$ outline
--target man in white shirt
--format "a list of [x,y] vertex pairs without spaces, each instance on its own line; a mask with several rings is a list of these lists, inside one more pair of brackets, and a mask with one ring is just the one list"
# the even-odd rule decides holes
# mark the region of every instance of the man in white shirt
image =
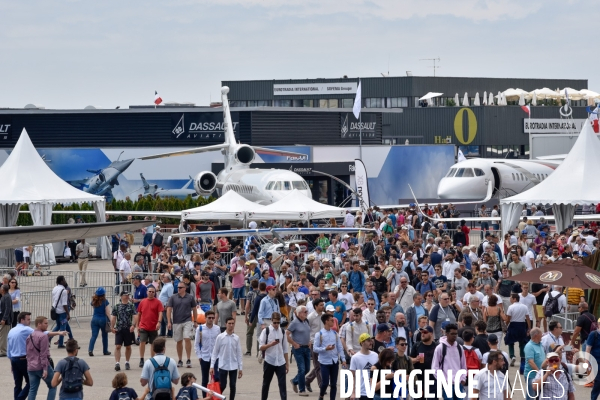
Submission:
[[217,336],[212,354],[209,375],[213,375],[216,361],[218,360],[218,370],[221,393],[223,393],[227,385],[228,377],[230,381],[230,390],[229,399],[235,400],[237,378],[241,379],[243,374],[242,369],[242,351],[239,337],[234,333],[235,323],[234,318],[230,317],[226,319],[226,330]]
[[309,392],[312,392],[311,385],[312,381],[316,378],[320,388],[321,382],[320,364],[318,360],[318,354],[314,352],[313,346],[315,335],[324,327],[321,317],[323,314],[325,306],[325,302],[318,297],[313,303],[315,311],[311,312],[307,317],[310,328],[310,341],[311,355],[313,362],[313,369],[306,377],[306,387]]
[[271,325],[262,331],[259,340],[259,350],[264,352],[263,379],[261,399],[266,400],[268,396],[269,388],[274,375],[278,376],[277,377],[280,394],[282,400],[287,399],[286,384],[286,375],[289,371],[288,348],[288,343],[284,336],[282,329],[280,327],[281,317],[280,313],[275,312],[272,316]]
[[503,387],[504,375],[500,370],[504,367],[505,361],[500,351],[490,351],[487,360],[487,366],[478,372],[474,378],[474,392],[479,399],[484,400],[504,400],[510,398],[509,392],[510,388],[506,382]]
[[467,286],[467,291],[463,297],[462,299],[463,303],[465,306],[469,304],[470,304],[470,296],[474,296],[478,297],[480,301],[483,301],[484,297],[483,293],[479,292],[481,291],[476,290],[475,284],[471,283],[470,282]]
[[354,226],[355,221],[355,217],[353,216],[349,210],[347,210],[346,213],[344,220],[344,226],[348,228],[353,228]]
[[543,300],[543,306],[546,306],[550,296],[554,299],[558,297],[558,313],[562,313],[566,312],[567,308],[567,300],[566,296],[562,293],[562,286],[557,286],[555,285],[553,289],[550,293],[546,293],[546,294]]
[[[132,273],[132,269],[130,264],[131,254],[129,253],[125,253],[123,259],[119,265],[119,269],[120,283],[123,285],[128,283],[129,275],[130,277]],[[117,290],[117,288],[114,289]]]
[[[546,354],[556,351],[556,347],[565,345],[564,341],[562,337],[562,325],[557,321],[553,320],[548,323],[548,332],[543,335],[541,342],[542,347],[543,347]],[[562,362],[567,363],[566,351],[562,351]]]
[[459,269],[460,267],[459,263],[455,261],[455,257],[456,253],[454,249],[450,249],[452,250],[449,250],[444,263],[442,267],[443,271],[442,274],[448,278],[454,276],[454,271],[455,269]]
[[[407,277],[401,277],[399,285],[395,287],[394,292],[396,296],[398,304],[402,307],[403,310],[407,310],[413,303],[413,297],[416,292],[413,286],[409,285]],[[392,303],[392,309],[394,306]]]
[[367,302],[367,309],[363,311],[363,319],[368,326],[373,326],[377,321],[376,316],[377,312],[375,309],[376,304],[374,299],[369,299]]
[[119,249],[113,253],[113,266],[115,273],[116,278],[115,287],[115,294],[118,295],[120,291],[119,288],[119,283],[121,282],[120,273],[119,271],[121,262],[124,260],[124,256],[126,252],[126,245],[122,243]]
[[524,256],[523,261],[525,264],[527,272],[528,271],[536,268],[535,263],[535,258],[536,258],[535,254],[531,248],[528,248]]
[[529,317],[529,313],[527,307],[519,302],[519,294],[511,293],[511,303],[506,313],[507,318],[506,322],[508,326],[504,343],[508,345],[511,359],[511,366],[513,366],[516,360],[515,355],[515,343],[519,343],[521,359],[525,357],[525,346],[528,340],[527,336],[528,332],[531,328],[531,321]]
[[363,333],[368,333],[369,329],[367,325],[363,320],[363,313],[360,308],[356,308],[352,310],[351,317],[351,322],[347,323],[345,331],[345,337],[342,341],[342,344],[350,357],[362,350],[361,349],[361,345],[359,339]]
[[494,293],[491,286],[489,285],[485,285],[484,288],[485,295],[483,298],[482,303],[482,307],[487,307],[489,298],[492,294],[496,296],[498,301],[498,305],[502,305],[503,304],[502,297]]
[[[57,315],[56,324],[52,332],[54,332],[67,330],[67,325],[70,318],[68,302],[68,292],[66,288],[67,284],[64,276],[61,275],[56,278],[56,285],[52,291],[52,307],[54,307]],[[59,348],[64,348],[64,336],[60,336],[58,340],[59,344],[58,345]]]
[[367,395],[365,385],[365,376],[363,371],[368,371],[367,377],[371,377],[371,369],[378,361],[378,356],[376,352],[371,351],[374,342],[372,337],[368,333],[364,333],[359,336],[360,351],[352,356],[350,363],[350,370],[355,377],[356,371],[360,371],[360,393],[355,393],[356,389],[356,385],[353,385],[351,397],[357,399],[367,398]]
[[200,362],[202,378],[202,386],[206,387],[209,382],[210,361],[215,344],[217,336],[221,334],[220,327],[214,324],[215,320],[215,311],[210,310],[205,313],[206,323],[197,327],[195,339],[195,352]]

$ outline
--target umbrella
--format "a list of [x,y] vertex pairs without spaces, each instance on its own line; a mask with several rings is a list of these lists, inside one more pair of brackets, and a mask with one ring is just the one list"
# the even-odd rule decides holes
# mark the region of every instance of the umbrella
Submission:
[[463,107],[464,106],[469,106],[469,101],[467,92],[466,91],[462,102]]
[[533,106],[537,106],[537,96],[535,92],[533,92],[533,94],[531,104]]
[[459,97],[458,93],[456,93],[454,98],[455,106],[459,106],[460,105],[459,101]]
[[[591,99],[600,98],[600,94],[596,92],[587,89],[583,89],[579,91],[579,92],[583,94],[585,99]],[[570,92],[569,93],[570,95]]]
[[478,91],[475,96],[475,98],[473,104],[475,106],[480,106],[480,102],[479,93]]
[[568,94],[568,96],[570,100],[580,100],[584,98],[584,95],[580,92],[574,89],[567,87],[559,91],[559,94],[560,98],[566,98]]
[[492,92],[489,93],[488,105],[492,105],[496,104],[494,102],[494,97]]
[[600,289],[600,272],[592,269],[582,263],[569,258],[565,258],[535,269],[513,276],[514,280],[529,282],[541,283],[561,286],[565,288]]
[[519,97],[519,100],[518,105],[520,106],[524,106],[525,104],[525,100],[524,93],[521,93]]
[[430,92],[428,93],[419,99],[420,100],[428,100],[432,98],[441,96],[444,94],[442,93]]
[[522,89],[518,88],[514,89],[510,88],[502,92],[502,93],[505,99],[510,101],[514,101],[519,100],[519,99],[521,95],[525,96],[529,93],[525,91]]
[[484,105],[488,105],[488,100],[487,93],[488,92],[484,91],[482,103]]
[[530,93],[531,96],[535,95],[539,100],[548,99],[553,99],[558,98],[561,96],[559,94],[552,90],[548,88],[545,87],[541,89],[536,89],[531,92]]

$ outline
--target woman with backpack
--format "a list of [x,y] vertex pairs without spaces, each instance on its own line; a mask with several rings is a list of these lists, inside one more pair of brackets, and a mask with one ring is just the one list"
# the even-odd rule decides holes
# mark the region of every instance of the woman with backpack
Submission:
[[93,308],[93,316],[91,322],[92,335],[90,340],[88,349],[90,358],[94,356],[93,352],[96,340],[101,330],[102,333],[103,355],[109,355],[112,353],[108,351],[108,338],[107,323],[110,319],[111,315],[111,311],[109,307],[109,303],[106,299],[106,292],[103,287],[99,287],[96,291],[92,298],[91,304]]

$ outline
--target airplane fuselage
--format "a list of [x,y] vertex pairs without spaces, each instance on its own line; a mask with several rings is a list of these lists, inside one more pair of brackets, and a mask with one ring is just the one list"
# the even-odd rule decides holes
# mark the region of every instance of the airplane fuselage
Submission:
[[262,169],[239,168],[228,171],[223,169],[218,175],[218,180],[221,186],[220,191],[221,195],[230,190],[233,190],[247,199],[263,205],[270,204],[279,200],[289,194],[291,190],[296,189],[300,190],[307,197],[312,198],[312,193],[305,180],[299,175],[291,171],[278,169],[272,169],[268,170]]
[[458,163],[452,166],[444,178],[439,182],[437,194],[440,199],[451,199],[480,200],[486,197],[488,183],[491,182],[494,186],[494,194],[502,198],[515,195],[531,188],[548,177],[560,163],[556,161],[501,159],[470,159]]

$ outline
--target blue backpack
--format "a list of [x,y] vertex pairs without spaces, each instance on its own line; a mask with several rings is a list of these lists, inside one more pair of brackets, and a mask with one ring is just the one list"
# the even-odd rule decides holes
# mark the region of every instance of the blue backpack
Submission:
[[171,394],[172,385],[171,380],[171,375],[168,367],[170,359],[167,356],[163,365],[159,365],[154,358],[150,358],[151,363],[153,364],[154,370],[152,378],[152,387],[151,396],[152,400],[168,400],[172,399]]

